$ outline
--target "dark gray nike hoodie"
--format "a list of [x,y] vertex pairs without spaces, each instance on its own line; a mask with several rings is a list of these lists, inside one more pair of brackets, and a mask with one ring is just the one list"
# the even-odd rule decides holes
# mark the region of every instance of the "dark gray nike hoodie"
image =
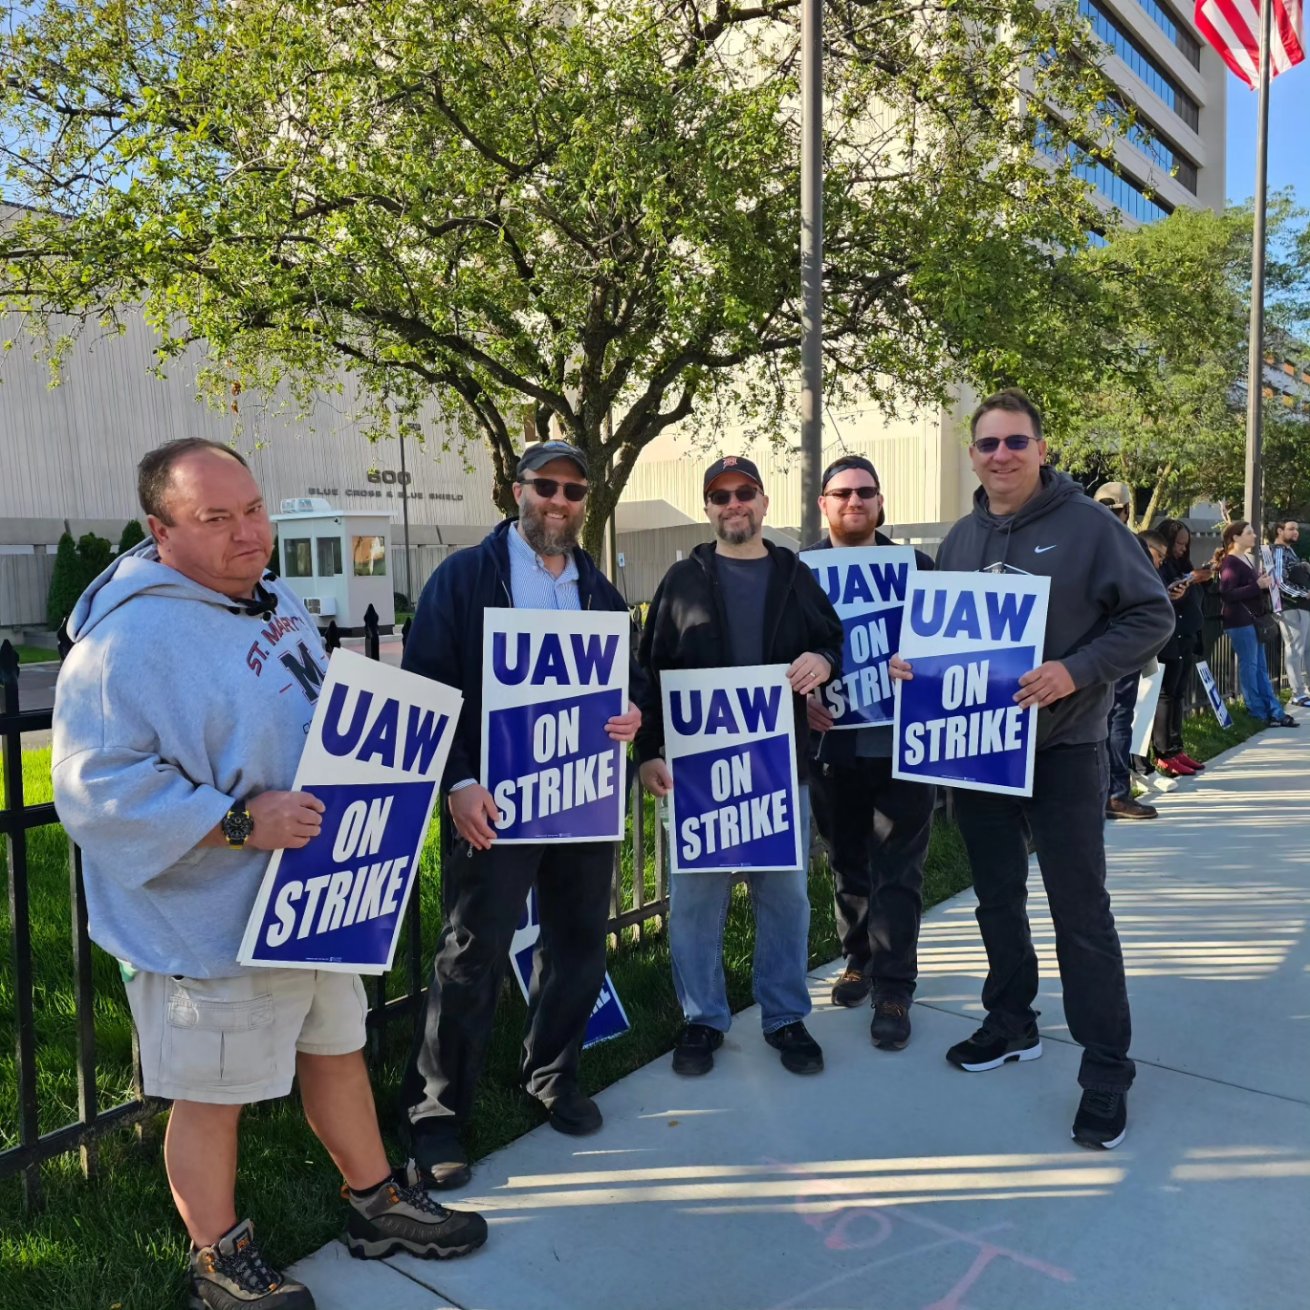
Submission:
[[1043,659],[1063,662],[1078,690],[1038,712],[1038,749],[1105,740],[1114,680],[1141,669],[1172,637],[1174,611],[1158,575],[1133,534],[1105,507],[1095,502],[1068,476],[1043,467],[1040,491],[1013,516],[993,515],[984,488],[976,490],[973,513],[954,524],[937,554],[938,570],[1004,572],[1050,577],[1051,581]]

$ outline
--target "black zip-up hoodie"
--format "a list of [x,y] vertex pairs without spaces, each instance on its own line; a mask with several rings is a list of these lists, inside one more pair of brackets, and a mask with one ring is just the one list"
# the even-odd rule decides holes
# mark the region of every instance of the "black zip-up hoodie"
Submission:
[[[490,607],[513,608],[507,535],[516,520],[509,519],[496,526],[478,546],[460,550],[442,562],[428,580],[419,599],[401,666],[462,691],[463,705],[443,778],[443,791],[465,779],[480,778],[483,659],[483,611]],[[573,552],[578,569],[578,592],[582,610],[627,612],[628,604],[580,547]],[[629,698],[640,705],[643,676],[635,661],[629,660]]]
[[1108,508],[1095,502],[1068,476],[1043,467],[1039,492],[1012,516],[994,515],[982,487],[975,492],[973,513],[957,522],[944,540],[936,558],[938,570],[1007,572],[1050,577],[1051,583],[1043,658],[1062,662],[1075,683],[1076,692],[1038,711],[1038,749],[1105,740],[1114,680],[1141,669],[1168,642],[1174,631],[1174,609],[1152,562],[1131,533]]
[[[644,715],[635,743],[639,763],[658,757],[665,743],[660,678],[662,670],[727,667],[733,664],[726,615],[720,588],[714,542],[696,546],[689,558],[674,564],[666,573],[649,608],[638,657],[645,676],[642,700],[637,701]],[[843,628],[832,606],[810,570],[800,564],[796,552],[765,541],[773,566],[764,603],[763,662],[789,664],[805,652],[814,652],[829,662],[832,678],[841,675]],[[793,696],[798,776],[802,783],[808,779],[808,727],[803,696]]]
[[[864,758],[891,758],[893,727],[889,725],[883,727],[871,727],[822,733],[811,733],[813,761],[821,765],[852,766],[857,759],[857,746],[874,747],[873,752]],[[931,571],[936,567],[932,557],[915,548],[916,568],[921,571]],[[834,546],[829,535],[825,535],[804,549],[808,551],[839,548]],[[875,531],[873,545],[892,547],[897,544],[880,531]]]

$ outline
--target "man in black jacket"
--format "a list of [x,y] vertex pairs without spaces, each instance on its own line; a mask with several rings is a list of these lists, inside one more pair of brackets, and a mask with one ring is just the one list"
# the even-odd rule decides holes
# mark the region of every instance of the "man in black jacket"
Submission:
[[[443,861],[444,928],[438,945],[423,1031],[410,1058],[402,1090],[412,1131],[415,1159],[432,1187],[456,1187],[469,1180],[467,1156],[460,1140],[487,1052],[495,1008],[512,938],[531,886],[536,885],[541,926],[540,959],[532,984],[521,1069],[525,1089],[547,1108],[553,1128],[576,1136],[600,1129],[601,1111],[578,1089],[578,1067],[586,1025],[603,983],[606,960],[605,933],[614,860],[614,842],[504,846],[496,843],[497,804],[480,781],[484,610],[494,607],[627,611],[626,603],[577,543],[585,509],[588,468],[583,452],[561,440],[528,447],[517,467],[514,493],[521,516],[498,525],[478,547],[452,554],[431,576],[420,598],[402,666],[461,690],[465,699],[442,783],[456,835]],[[632,741],[641,713],[631,702],[626,713],[610,719],[605,728],[614,741]],[[642,675],[634,666],[629,681],[635,696]]]
[[[834,720],[819,696],[811,695],[807,703],[809,727],[819,735],[811,776],[813,816],[829,847],[834,886],[837,927],[847,965],[832,991],[832,1003],[853,1008],[873,992],[872,1042],[883,1050],[900,1050],[908,1043],[911,1031],[909,1012],[917,980],[917,946],[922,910],[923,867],[928,848],[935,798],[934,786],[896,779],[891,776],[892,730],[890,725],[833,732]],[[823,472],[819,503],[829,533],[808,549],[892,546],[891,540],[876,530],[882,524],[884,503],[879,477],[871,461],[854,454],[838,459]],[[916,551],[917,568],[933,569],[932,558]]]
[[[808,865],[807,731],[803,700],[840,672],[843,635],[840,621],[809,569],[801,566],[795,553],[764,540],[762,526],[768,503],[757,467],[748,458],[728,456],[709,466],[703,481],[706,511],[718,541],[698,547],[667,572],[651,604],[638,657],[647,676],[637,746],[642,784],[657,797],[668,796],[673,780],[662,757],[664,729],[659,677],[664,670],[788,663],[787,677],[793,691],[803,860]],[[823,1068],[822,1052],[802,1022],[811,1009],[807,984],[809,908],[806,869],[749,872],[756,928],[754,985],[766,1041],[781,1053],[783,1066],[795,1073],[816,1073]],[[732,874],[699,872],[675,875],[671,881],[670,941],[675,985],[686,1022],[673,1056],[673,1071],[688,1075],[707,1073],[731,1021],[722,968],[723,930]]]

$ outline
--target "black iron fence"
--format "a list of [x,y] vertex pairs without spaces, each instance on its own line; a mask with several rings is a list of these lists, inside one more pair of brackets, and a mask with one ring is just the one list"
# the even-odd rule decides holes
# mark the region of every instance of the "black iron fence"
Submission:
[[[80,1151],[83,1173],[91,1177],[97,1169],[96,1141],[104,1132],[137,1124],[164,1106],[142,1094],[139,1055],[133,1035],[131,1093],[127,1100],[102,1108],[97,1081],[97,1046],[92,944],[89,938],[80,849],[67,843],[76,1039],[77,1121],[41,1133],[38,1099],[39,1059],[35,1001],[41,981],[34,976],[28,838],[34,830],[60,824],[53,803],[27,803],[23,770],[23,739],[52,729],[52,709],[21,709],[19,655],[7,640],[0,645],[0,758],[3,764],[4,797],[0,812],[0,833],[6,842],[11,946],[11,992],[14,1035],[16,1106],[14,1140],[0,1149],[0,1179],[19,1174],[29,1207],[41,1204],[41,1163],[68,1152]],[[608,929],[614,939],[642,938],[647,924],[668,914],[668,876],[664,830],[633,774],[630,798],[631,838],[617,848]],[[410,899],[403,939],[408,945],[389,976],[371,980],[370,1039],[375,1046],[385,1025],[397,1019],[421,1020],[428,968],[424,950],[418,886]],[[406,978],[404,993],[388,997],[388,979]],[[377,639],[365,643],[371,658],[381,658]]]

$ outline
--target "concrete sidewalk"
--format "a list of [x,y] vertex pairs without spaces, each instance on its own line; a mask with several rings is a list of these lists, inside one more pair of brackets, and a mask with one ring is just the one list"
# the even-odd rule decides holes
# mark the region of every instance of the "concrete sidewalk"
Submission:
[[1160,801],[1158,822],[1108,824],[1111,888],[1128,964],[1138,1066],[1126,1142],[1114,1152],[1088,1152],[1070,1142],[1079,1052],[1065,1029],[1049,919],[1035,866],[1030,907],[1042,961],[1043,1059],[971,1076],[947,1066],[942,1053],[976,1027],[984,962],[969,891],[929,912],[922,927],[920,988],[911,1045],[901,1053],[878,1052],[868,1041],[868,1010],[835,1010],[826,1000],[834,967],[814,973],[811,1029],[826,1051],[826,1072],[810,1080],[788,1075],[760,1038],[756,1010],[740,1013],[709,1077],[676,1078],[667,1055],[600,1094],[605,1131],[579,1142],[542,1127],[477,1165],[472,1186],[452,1199],[486,1212],[492,1232],[485,1250],[455,1262],[354,1262],[336,1242],[295,1266],[323,1310],[396,1310],[916,1310],[1292,1310],[1310,1287],[1310,748],[1310,725],[1254,738]]

